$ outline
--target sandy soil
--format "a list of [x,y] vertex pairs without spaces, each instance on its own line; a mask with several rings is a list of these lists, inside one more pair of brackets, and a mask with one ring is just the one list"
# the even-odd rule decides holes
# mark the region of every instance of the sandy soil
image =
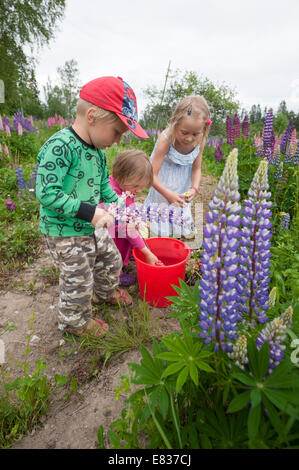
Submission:
[[[59,291],[57,282],[50,283],[45,273],[52,267],[52,261],[45,247],[41,257],[30,267],[11,280],[10,286],[0,295],[0,338],[5,344],[5,359],[4,370],[10,368],[12,378],[21,375],[20,363],[26,360],[30,363],[30,371],[34,370],[35,360],[44,359],[48,365],[46,371],[50,382],[54,384],[54,374],[60,374],[75,378],[78,383],[77,392],[71,395],[66,402],[62,400],[62,391],[53,395],[48,413],[43,418],[39,426],[12,447],[16,449],[59,449],[63,448],[76,449],[91,449],[97,446],[97,429],[102,424],[107,431],[110,424],[119,417],[124,404],[125,396],[121,396],[119,400],[115,401],[115,389],[120,385],[122,376],[130,372],[127,362],[138,362],[141,356],[139,350],[131,350],[116,359],[112,359],[103,366],[103,360],[94,352],[79,350],[73,342],[66,341],[57,327],[57,306]],[[153,325],[157,325],[157,333],[164,334],[178,327],[176,320],[167,318],[168,310],[149,307],[149,315]],[[203,176],[200,192],[195,201],[203,201],[204,215],[207,210],[207,205],[212,196],[216,181],[210,176]],[[110,315],[115,318],[120,313],[113,307],[105,310],[105,319]],[[139,297],[138,284],[131,287],[136,308]],[[28,342],[30,351],[26,358],[24,353]]]

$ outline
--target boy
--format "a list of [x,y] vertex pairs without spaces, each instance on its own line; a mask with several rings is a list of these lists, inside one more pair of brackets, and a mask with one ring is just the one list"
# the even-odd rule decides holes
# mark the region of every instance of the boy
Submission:
[[[122,263],[120,254],[104,226],[113,223],[112,217],[102,209],[97,207],[99,200],[106,203],[118,201],[118,197],[109,184],[109,178],[105,154],[102,150],[121,140],[121,135],[129,129],[138,137],[149,138],[138,123],[137,104],[134,92],[120,77],[102,77],[91,81],[82,87],[77,107],[77,114],[73,126],[61,130],[51,137],[43,146],[38,155],[39,166],[36,183],[36,196],[40,204],[40,231],[45,234],[47,244],[55,265],[60,269],[60,296],[58,312],[58,328],[80,336],[88,332],[100,336],[109,328],[102,320],[92,317],[91,299],[94,291],[95,299],[102,299],[113,303],[122,302],[129,304],[132,300],[125,290],[117,289]],[[96,226],[102,227],[95,231]]]

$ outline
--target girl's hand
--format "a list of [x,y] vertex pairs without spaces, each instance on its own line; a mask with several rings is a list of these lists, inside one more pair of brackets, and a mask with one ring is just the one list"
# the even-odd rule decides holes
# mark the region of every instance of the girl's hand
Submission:
[[172,205],[173,205],[181,207],[185,207],[186,206],[185,197],[185,196],[186,195],[177,193],[174,191],[169,190],[167,200],[171,206]]
[[194,188],[189,188],[187,192],[184,195],[186,203],[190,203],[194,198],[196,194],[196,190],[195,192]]
[[141,252],[143,252],[145,256],[145,260],[147,264],[161,266],[165,265],[146,247],[145,246],[142,250],[141,248]]

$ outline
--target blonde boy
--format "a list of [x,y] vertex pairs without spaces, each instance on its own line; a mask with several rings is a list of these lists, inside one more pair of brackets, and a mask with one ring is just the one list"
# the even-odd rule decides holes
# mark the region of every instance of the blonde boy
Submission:
[[[76,119],[73,125],[58,132],[45,143],[38,154],[39,167],[36,185],[36,196],[40,204],[40,231],[45,235],[47,244],[55,264],[60,270],[60,296],[58,310],[58,328],[80,335],[90,332],[99,336],[105,333],[109,326],[102,319],[92,318],[91,300],[94,293],[96,298],[115,303],[120,302],[131,303],[131,299],[126,291],[117,288],[122,264],[121,257],[105,227],[113,221],[104,210],[97,207],[99,200],[106,203],[117,202],[119,198],[109,184],[109,177],[104,149],[120,141],[121,135],[129,129],[138,137],[147,138],[147,135],[138,123],[136,97],[131,87],[119,77],[102,77],[91,81],[82,87],[78,103]],[[100,230],[95,230],[95,226],[103,226]]]

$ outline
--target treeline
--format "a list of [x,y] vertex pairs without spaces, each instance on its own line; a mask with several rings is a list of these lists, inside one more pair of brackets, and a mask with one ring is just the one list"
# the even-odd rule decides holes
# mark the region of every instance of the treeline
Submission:
[[[299,114],[287,109],[287,105],[284,99],[279,105],[277,110],[273,112],[274,117],[273,124],[273,129],[276,134],[280,135],[284,132],[288,125],[290,119],[292,119],[294,128],[299,132]],[[252,106],[248,114],[248,118],[250,125],[252,133],[261,132],[264,126],[265,119],[270,108],[265,107],[262,112],[261,107],[259,104]]]

